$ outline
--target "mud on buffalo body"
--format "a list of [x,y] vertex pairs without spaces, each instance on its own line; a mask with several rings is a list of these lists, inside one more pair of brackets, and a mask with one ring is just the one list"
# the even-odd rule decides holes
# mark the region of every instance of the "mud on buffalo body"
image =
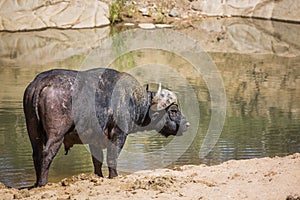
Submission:
[[138,81],[129,74],[116,71],[112,69],[99,68],[85,71],[80,71],[57,69],[44,72],[38,75],[27,87],[24,94],[23,104],[28,134],[30,139],[33,151],[33,158],[36,175],[36,180],[35,187],[47,184],[49,169],[52,161],[63,143],[67,154],[69,149],[75,144],[89,144],[94,168],[94,172],[100,176],[103,176],[101,168],[103,161],[103,154],[102,149],[107,148],[107,162],[109,170],[109,178],[117,177],[117,159],[128,134],[140,131],[155,130],[166,137],[173,135],[180,135],[187,130],[190,125],[186,118],[179,110],[175,93],[165,89],[161,89],[161,85],[159,85],[158,91],[154,92],[142,87]]

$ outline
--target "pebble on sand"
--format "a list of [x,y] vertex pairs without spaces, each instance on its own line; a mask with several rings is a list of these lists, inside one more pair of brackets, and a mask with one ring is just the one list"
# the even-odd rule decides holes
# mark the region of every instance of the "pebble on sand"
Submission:
[[155,29],[156,26],[154,24],[150,23],[142,23],[137,25],[139,26],[139,27],[143,29]]

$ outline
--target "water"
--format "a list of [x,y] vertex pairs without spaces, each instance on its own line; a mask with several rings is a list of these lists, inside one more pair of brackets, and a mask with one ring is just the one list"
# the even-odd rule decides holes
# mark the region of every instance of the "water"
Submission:
[[[201,75],[196,73],[187,61],[169,52],[145,49],[121,56],[111,67],[130,72],[142,82],[149,78],[152,82],[162,81],[164,85],[176,91],[179,95],[181,108],[191,122],[192,126],[190,130],[181,137],[175,137],[165,138],[154,132],[145,132],[129,135],[128,139],[119,159],[119,170],[124,174],[143,169],[152,169],[177,165],[192,164],[203,164],[213,165],[232,159],[245,159],[272,156],[284,156],[300,151],[300,54],[298,38],[292,40],[283,33],[288,27],[291,37],[300,31],[299,25],[272,22],[273,32],[266,32],[271,21],[231,22],[219,22],[213,25],[208,21],[203,24],[196,24],[197,29],[193,31],[187,30],[180,31],[198,40],[207,51],[218,69],[224,81],[227,109],[224,127],[220,137],[212,151],[203,159],[199,159],[199,152],[208,128],[211,117],[211,97],[207,86]],[[22,106],[22,97],[25,87],[39,72],[52,68],[82,69],[81,63],[86,63],[85,58],[93,48],[97,47],[109,32],[108,28],[76,31],[65,31],[57,30],[22,33],[1,33],[0,68],[0,76],[1,82],[0,97],[0,181],[6,185],[16,187],[32,185],[36,179],[31,156],[31,147],[27,134]],[[66,157],[62,148],[51,166],[49,180],[56,181],[81,173],[91,173],[93,169],[88,150],[82,145],[76,145]],[[253,37],[241,39],[241,34],[247,30],[249,34],[253,33],[264,38],[263,42],[256,42]],[[247,28],[240,31],[238,39],[234,36],[237,23]],[[218,23],[228,32],[224,34],[213,30],[218,30]],[[208,37],[203,39],[205,30],[210,30]],[[156,84],[150,84],[151,89],[155,90]],[[244,50],[240,44],[241,40],[245,45]],[[108,175],[105,168],[104,173]]]

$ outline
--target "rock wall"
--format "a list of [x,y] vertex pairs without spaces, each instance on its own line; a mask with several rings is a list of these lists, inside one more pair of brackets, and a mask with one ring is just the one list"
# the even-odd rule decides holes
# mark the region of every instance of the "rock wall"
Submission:
[[209,16],[223,16],[230,15],[234,16],[253,17],[289,21],[300,22],[300,11],[299,13],[300,5],[300,1],[290,0],[197,0],[192,2],[192,8],[195,10],[202,11],[200,12]]
[[97,0],[82,0],[80,1],[74,0],[2,0],[0,2],[0,30],[14,31],[43,29],[48,27],[65,28],[84,28],[97,27],[109,24],[108,15],[109,9],[108,5]]
[[[51,27],[60,28],[89,28],[102,26],[110,23],[108,19],[109,11],[108,0],[102,0],[103,2],[96,0],[23,0],[0,0],[0,31],[11,31],[32,30],[43,29]],[[296,22],[300,22],[300,1],[288,0],[188,0],[176,0],[176,7],[188,2],[188,6],[204,15],[211,16],[232,16],[253,17],[279,20]]]

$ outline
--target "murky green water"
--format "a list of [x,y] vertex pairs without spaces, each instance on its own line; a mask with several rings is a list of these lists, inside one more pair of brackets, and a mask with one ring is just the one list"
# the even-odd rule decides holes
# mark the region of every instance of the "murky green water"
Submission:
[[[192,129],[182,137],[175,138],[164,138],[155,132],[146,132],[130,135],[119,159],[119,169],[123,174],[143,169],[150,169],[175,165],[194,164],[206,163],[210,165],[220,163],[230,159],[244,159],[271,156],[283,156],[300,151],[300,53],[299,43],[290,41],[298,41],[300,29],[299,25],[272,22],[273,32],[266,31],[271,22],[255,21],[247,22],[243,21],[223,22],[218,26],[223,27],[220,31],[217,24],[197,24],[198,29],[187,33],[191,37],[198,40],[208,52],[223,78],[227,99],[227,110],[225,122],[221,136],[212,151],[203,159],[199,159],[199,152],[208,128],[211,117],[211,101],[209,91],[200,74],[195,73],[187,61],[169,52],[150,50],[143,50],[131,53],[120,58],[112,67],[132,73],[142,82],[150,74],[154,82],[159,79],[169,87],[175,89],[179,95],[182,109],[192,123]],[[22,107],[22,100],[23,92],[28,83],[40,72],[52,68],[58,68],[81,69],[80,65],[92,49],[100,45],[103,38],[110,31],[106,29],[97,30],[67,31],[54,30],[50,31],[19,33],[0,33],[0,78],[1,82],[0,99],[0,181],[9,186],[18,187],[32,184],[35,180],[34,171],[31,155],[31,148],[26,129]],[[93,171],[89,153],[83,145],[77,145],[71,149],[69,155],[65,156],[62,150],[57,155],[51,167],[49,180],[54,181],[84,172],[88,173]],[[197,105],[193,100],[187,91],[192,91],[197,99]],[[292,40],[284,34],[286,29],[290,30],[289,37],[297,37]],[[246,35],[256,34],[256,38],[250,37],[243,37],[242,33]],[[189,137],[193,137],[192,142],[188,147],[180,144],[189,144]],[[166,71],[159,69],[167,66],[173,66]],[[150,71],[146,76],[143,72],[146,68]],[[234,34],[238,28],[239,40]],[[199,115],[194,114],[198,109]]]

